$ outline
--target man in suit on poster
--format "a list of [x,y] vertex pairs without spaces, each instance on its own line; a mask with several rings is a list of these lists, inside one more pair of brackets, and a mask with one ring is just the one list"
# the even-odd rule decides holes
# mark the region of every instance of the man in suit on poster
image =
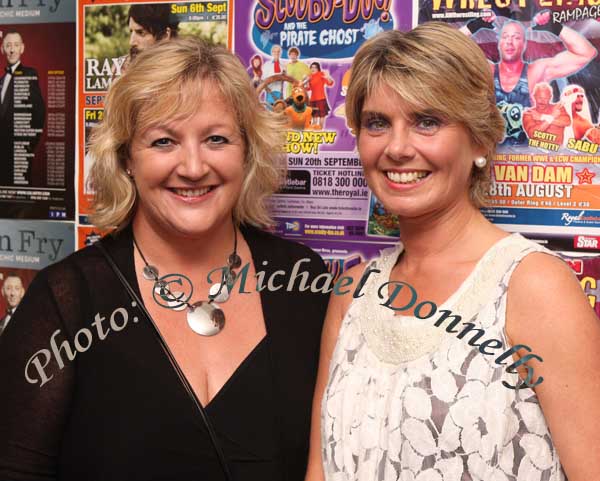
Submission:
[[[0,186],[15,185],[25,185],[29,183],[28,175],[32,159],[44,126],[45,116],[45,107],[38,81],[38,75],[36,70],[21,63],[21,57],[25,49],[25,45],[20,34],[15,31],[6,32],[2,40],[1,50],[8,61],[3,75],[0,81],[0,151],[1,155],[0,174]],[[17,130],[15,133],[15,118],[17,122]],[[20,147],[15,149],[17,141]]]
[[1,293],[5,300],[7,305],[7,311],[0,319],[0,336],[6,327],[25,293],[25,289],[19,276],[13,273],[9,273],[6,277],[2,286]]

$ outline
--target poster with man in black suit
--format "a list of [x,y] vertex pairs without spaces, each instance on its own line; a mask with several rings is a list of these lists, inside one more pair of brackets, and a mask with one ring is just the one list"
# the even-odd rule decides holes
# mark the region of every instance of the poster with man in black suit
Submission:
[[0,186],[25,186],[30,184],[29,174],[33,157],[43,131],[45,116],[45,105],[39,85],[37,72],[34,68],[23,65],[22,56],[25,50],[25,43],[20,33],[16,31],[10,31],[5,33],[2,39],[1,52],[6,58],[6,65],[4,73],[0,81],[0,151],[2,155],[2,163],[0,167]]
[[0,10],[0,219],[73,220],[75,215],[75,185],[74,180],[75,158],[76,50],[75,13],[74,2],[37,2],[34,8],[29,8],[26,0],[12,3],[12,7]]
[[6,309],[3,315],[0,314],[0,336],[8,324],[25,293],[25,289],[21,277],[15,272],[9,272],[4,278],[0,292],[6,304]]

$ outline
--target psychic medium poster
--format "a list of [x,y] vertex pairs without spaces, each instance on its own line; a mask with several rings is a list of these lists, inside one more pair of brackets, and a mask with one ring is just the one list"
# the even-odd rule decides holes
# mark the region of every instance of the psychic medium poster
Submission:
[[2,72],[0,80],[0,151],[2,155],[0,166],[0,218],[51,219],[73,220],[74,216],[75,100],[75,0],[24,1],[3,3],[0,12],[0,37],[3,47],[0,65]]
[[63,259],[74,251],[74,222],[15,220],[0,219],[0,335],[10,321],[11,317],[38,271],[50,265]]
[[380,250],[396,240],[398,233],[396,221],[373,196],[366,183],[355,146],[355,138],[347,126],[345,112],[345,98],[352,60],[361,44],[381,31],[411,29],[412,7],[410,0],[359,0],[351,2],[292,2],[281,0],[260,0],[235,3],[234,50],[244,64],[264,108],[276,112],[284,112],[288,122],[285,146],[288,164],[288,176],[282,190],[271,198],[270,207],[277,223],[276,234],[305,243],[317,251],[337,269],[346,261],[347,265],[376,256]]
[[490,220],[512,231],[600,236],[600,128],[599,124],[600,102],[600,58],[597,53],[600,42],[600,9],[595,0],[568,1],[530,0],[477,2],[461,0],[419,0],[415,8],[420,23],[430,20],[444,21],[459,29],[480,45],[489,61],[493,73],[497,104],[505,122],[505,135],[491,168],[493,182],[489,197],[491,206],[483,211]]
[[[78,140],[79,167],[78,172],[78,221],[82,224],[89,224],[88,219],[93,192],[86,181],[93,161],[87,150],[87,144],[93,127],[103,120],[104,99],[113,81],[121,76],[138,53],[159,41],[166,41],[177,36],[193,36],[214,44],[230,47],[232,42],[232,12],[229,0],[205,1],[152,2],[123,2],[116,0],[79,0],[78,5],[77,40],[79,48],[78,91],[79,104],[77,121],[79,129]],[[143,25],[159,25],[168,27],[169,33],[158,38],[162,34],[142,35]]]

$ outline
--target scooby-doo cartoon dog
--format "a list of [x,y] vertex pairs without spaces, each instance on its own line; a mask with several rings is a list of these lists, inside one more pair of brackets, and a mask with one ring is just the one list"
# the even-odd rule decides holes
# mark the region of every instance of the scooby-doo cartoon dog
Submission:
[[308,106],[309,100],[307,93],[303,86],[300,84],[295,84],[291,91],[291,95],[287,100],[289,106],[285,108],[284,112],[288,118],[288,127],[295,130],[307,130],[311,129],[312,112],[312,108]]

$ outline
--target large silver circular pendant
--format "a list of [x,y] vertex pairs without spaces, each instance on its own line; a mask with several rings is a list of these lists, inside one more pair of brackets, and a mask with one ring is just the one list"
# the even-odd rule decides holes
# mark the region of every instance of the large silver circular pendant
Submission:
[[223,329],[225,322],[225,317],[223,311],[212,304],[200,301],[193,304],[188,308],[187,317],[188,324],[193,331],[200,335],[207,336],[213,336],[217,334]]

